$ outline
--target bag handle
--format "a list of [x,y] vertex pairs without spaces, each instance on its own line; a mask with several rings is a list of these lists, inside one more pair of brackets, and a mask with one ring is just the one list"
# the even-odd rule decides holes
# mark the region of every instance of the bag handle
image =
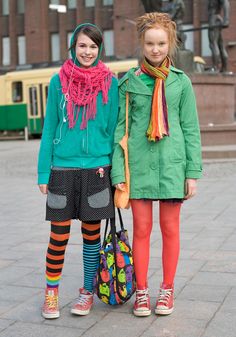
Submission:
[[[115,219],[115,215],[114,218],[108,219],[106,219],[106,224],[104,234],[103,245],[104,247],[105,240],[107,236],[108,229],[109,223],[110,222],[111,233],[116,233],[116,228]],[[117,208],[117,210],[119,218],[120,227],[122,231],[124,230],[124,226],[122,217],[121,212],[119,208]]]
[[125,134],[127,137],[128,139],[128,121],[129,115],[128,117],[129,113],[129,93],[130,92],[126,91],[126,123]]

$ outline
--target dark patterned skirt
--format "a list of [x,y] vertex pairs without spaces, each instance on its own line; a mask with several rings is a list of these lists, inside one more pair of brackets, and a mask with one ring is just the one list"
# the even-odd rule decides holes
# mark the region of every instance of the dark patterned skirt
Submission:
[[46,220],[55,221],[63,221],[71,219],[78,219],[85,222],[88,221],[94,221],[110,218],[114,217],[113,189],[111,184],[110,175],[110,166],[106,166],[89,169],[68,168],[56,167],[52,168],[49,181],[46,208]]

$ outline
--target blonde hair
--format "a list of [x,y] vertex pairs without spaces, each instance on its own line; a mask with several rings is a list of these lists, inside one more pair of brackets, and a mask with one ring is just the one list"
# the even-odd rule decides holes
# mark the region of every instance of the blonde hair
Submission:
[[151,13],[147,13],[141,16],[136,19],[136,26],[138,34],[138,37],[141,43],[143,43],[145,32],[150,29],[155,28],[161,28],[165,30],[167,32],[169,40],[169,55],[171,59],[174,57],[175,53],[176,53],[178,40],[176,30],[176,24],[175,22],[171,20],[170,16],[166,13],[153,12]]

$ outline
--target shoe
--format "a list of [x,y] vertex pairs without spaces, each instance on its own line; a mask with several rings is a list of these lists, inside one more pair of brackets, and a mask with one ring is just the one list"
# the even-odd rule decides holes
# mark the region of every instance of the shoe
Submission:
[[162,284],[160,288],[160,291],[157,300],[156,304],[155,313],[158,315],[168,315],[172,313],[174,309],[174,291],[173,286],[166,286]]
[[93,304],[93,293],[86,290],[87,289],[81,288],[79,290],[79,296],[72,308],[71,311],[72,314],[79,315],[88,315]]
[[148,316],[151,314],[150,301],[149,291],[147,287],[146,289],[137,289],[136,292],[136,299],[134,304],[133,311],[134,315],[140,317]]
[[58,289],[56,288],[46,288],[45,293],[45,299],[44,304],[42,310],[42,316],[47,319],[54,319],[59,317],[60,316],[58,300]]

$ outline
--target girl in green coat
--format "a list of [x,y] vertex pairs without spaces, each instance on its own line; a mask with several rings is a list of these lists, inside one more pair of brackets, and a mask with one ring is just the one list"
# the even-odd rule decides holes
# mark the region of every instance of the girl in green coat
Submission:
[[143,55],[143,60],[139,68],[131,69],[120,82],[120,106],[118,122],[115,134],[115,145],[113,157],[111,177],[113,185],[118,189],[123,190],[125,180],[123,151],[119,143],[125,132],[125,110],[126,92],[129,92],[129,137],[128,144],[130,179],[130,196],[134,227],[133,240],[133,253],[137,284],[136,299],[133,311],[136,316],[147,316],[151,314],[147,277],[149,260],[150,242],[150,236],[152,228],[152,213],[153,201],[159,200],[159,214],[163,245],[162,257],[163,269],[163,278],[155,309],[156,314],[164,315],[169,314],[173,311],[174,303],[174,281],[179,255],[179,227],[180,211],[183,200],[193,197],[196,193],[196,181],[201,175],[201,151],[200,134],[194,92],[189,78],[180,70],[173,67],[171,60],[177,46],[176,26],[166,13],[146,13],[137,20],[137,29]]

